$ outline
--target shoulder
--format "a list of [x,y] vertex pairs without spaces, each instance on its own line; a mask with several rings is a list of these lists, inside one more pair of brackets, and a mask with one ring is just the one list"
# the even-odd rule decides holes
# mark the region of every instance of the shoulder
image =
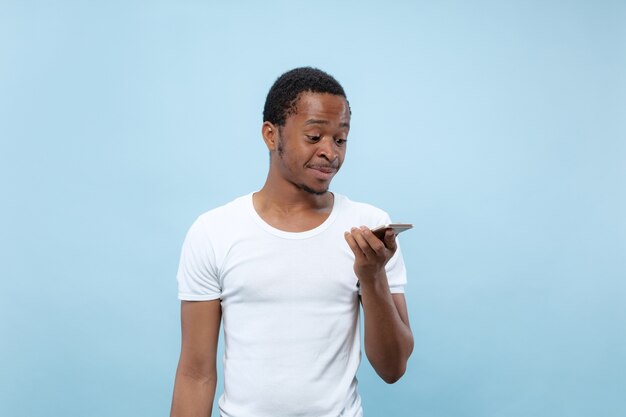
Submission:
[[363,202],[353,201],[344,195],[335,193],[335,197],[337,202],[340,213],[349,216],[355,220],[359,219],[361,224],[379,224],[382,222],[388,222],[389,216],[386,211],[371,204]]
[[198,216],[198,220],[205,223],[221,222],[235,220],[246,214],[248,208],[248,204],[250,200],[250,193],[239,197],[227,203],[204,212]]
[[373,205],[368,203],[362,202],[354,201],[350,199],[345,195],[334,193],[335,197],[339,204],[340,209],[348,211],[359,212],[375,215],[385,215],[387,214],[384,210]]
[[220,231],[226,231],[241,223],[246,218],[248,210],[248,205],[250,198],[250,194],[237,198],[225,204],[206,211],[198,216],[192,225],[190,229],[202,234],[210,231],[212,235]]

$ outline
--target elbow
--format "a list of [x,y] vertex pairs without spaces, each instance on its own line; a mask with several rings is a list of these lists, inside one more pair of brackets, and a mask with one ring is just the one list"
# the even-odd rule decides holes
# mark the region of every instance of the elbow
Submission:
[[402,377],[405,373],[406,369],[406,365],[403,365],[394,370],[391,370],[383,373],[383,372],[379,373],[379,375],[384,382],[388,384],[393,384],[401,379]]
[[365,347],[365,352],[371,365],[382,380],[388,384],[393,384],[400,380],[406,372],[408,361],[412,353],[414,345],[412,335],[406,341],[404,345],[397,346],[392,349],[383,350],[383,351],[378,350],[373,352],[369,349],[367,343]]
[[388,384],[393,384],[401,379],[405,373],[407,368],[408,360],[412,353],[414,345],[413,338],[411,337],[408,344],[407,349],[403,354],[399,355],[400,358],[395,362],[393,366],[389,368],[384,372],[379,373],[379,376]]
[[395,377],[384,379],[383,378],[384,382],[385,382],[390,385],[393,384],[398,381],[401,377],[402,376],[397,376],[399,377]]
[[411,339],[410,348],[404,354],[392,355],[396,359],[385,362],[378,362],[370,361],[380,378],[387,384],[393,384],[400,380],[404,375],[407,369],[408,361],[413,349],[413,344]]

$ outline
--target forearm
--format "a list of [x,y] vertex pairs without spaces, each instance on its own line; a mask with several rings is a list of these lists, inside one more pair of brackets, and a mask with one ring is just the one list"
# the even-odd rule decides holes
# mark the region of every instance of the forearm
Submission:
[[361,290],[361,298],[364,314],[364,327],[365,351],[368,359],[380,377],[388,383],[396,382],[404,373],[408,359],[413,349],[413,337],[408,322],[408,317],[403,320],[390,292],[385,274],[376,279],[368,280],[361,280],[360,286]]
[[176,376],[170,417],[210,417],[212,409],[215,393],[217,378],[215,373],[209,376],[201,376],[191,372],[187,371],[179,365]]

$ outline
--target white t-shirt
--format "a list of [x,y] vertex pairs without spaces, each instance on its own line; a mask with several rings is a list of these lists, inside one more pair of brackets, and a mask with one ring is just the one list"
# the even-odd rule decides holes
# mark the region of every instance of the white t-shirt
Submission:
[[[344,232],[361,225],[373,227],[391,222],[384,211],[367,204],[354,202],[336,193],[333,208],[327,220],[314,229],[299,233],[281,231],[267,224],[254,209],[251,193],[201,215],[191,227],[184,242],[178,271],[179,299],[194,301],[220,299],[225,340],[224,369],[224,392],[218,403],[223,417],[270,417],[283,416],[316,417],[362,417],[361,401],[357,391],[356,373],[361,357],[357,277],[353,270],[354,256],[344,238]],[[385,268],[392,293],[403,293],[407,275],[399,248]]]

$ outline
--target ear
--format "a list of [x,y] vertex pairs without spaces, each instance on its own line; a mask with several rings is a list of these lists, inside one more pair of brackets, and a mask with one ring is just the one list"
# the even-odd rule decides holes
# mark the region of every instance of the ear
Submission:
[[271,152],[276,150],[278,146],[278,139],[279,135],[278,128],[270,122],[265,121],[262,126],[262,136],[265,143],[269,151]]

